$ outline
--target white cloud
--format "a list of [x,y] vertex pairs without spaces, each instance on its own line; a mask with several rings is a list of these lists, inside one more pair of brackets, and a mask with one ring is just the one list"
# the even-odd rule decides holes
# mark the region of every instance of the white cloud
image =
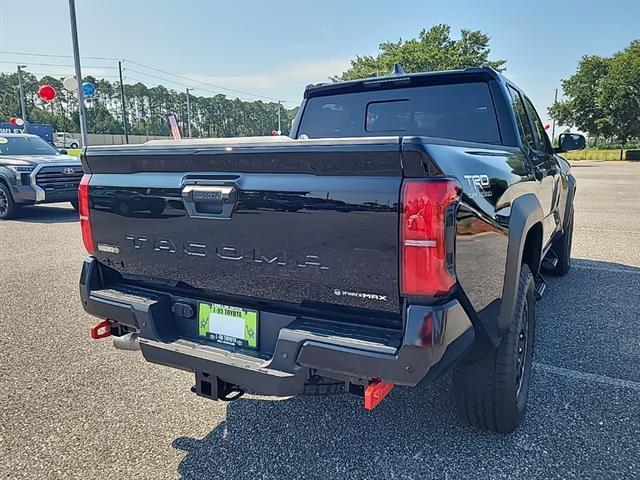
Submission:
[[[253,74],[226,76],[213,76],[197,74],[184,74],[185,77],[231,89],[263,95],[276,98],[291,99],[300,98],[304,87],[311,83],[319,83],[328,81],[329,77],[340,74],[350,66],[349,60],[343,59],[332,59],[328,60],[293,62],[285,64],[271,72],[258,72]],[[202,85],[202,88],[209,88],[215,91],[215,87],[209,87]],[[192,83],[196,88],[200,84]]]

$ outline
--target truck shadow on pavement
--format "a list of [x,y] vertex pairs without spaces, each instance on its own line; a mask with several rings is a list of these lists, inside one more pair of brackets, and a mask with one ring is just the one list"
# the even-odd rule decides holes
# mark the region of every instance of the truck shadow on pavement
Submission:
[[423,444],[428,437],[442,441],[446,438],[454,445],[456,436],[462,427],[474,435],[490,435],[482,433],[475,433],[457,424],[445,379],[434,385],[411,389],[396,387],[380,406],[372,412],[365,411],[362,398],[347,394],[318,397],[296,397],[285,400],[242,399],[228,404],[226,419],[202,439],[182,437],[175,440],[172,446],[187,453],[178,468],[179,475],[185,479],[234,477],[239,478],[342,478],[355,474],[354,478],[377,477],[380,463],[402,463],[413,456],[413,463],[421,457],[422,446],[416,451],[414,446]]
[[12,221],[31,223],[41,223],[45,224],[54,223],[64,223],[77,222],[79,219],[78,213],[70,206],[66,208],[55,207],[41,205],[29,206],[20,208],[19,216]]
[[[523,424],[511,435],[498,435],[467,427],[457,418],[451,392],[451,376],[447,375],[432,385],[413,388],[398,387],[372,412],[364,411],[362,399],[348,394],[319,397],[296,397],[282,401],[250,396],[227,404],[226,419],[201,439],[180,436],[171,445],[186,454],[178,466],[178,474],[184,479],[221,478],[567,478],[630,478],[640,415],[640,357],[624,348],[630,333],[640,328],[640,305],[629,303],[628,292],[640,284],[640,268],[606,262],[576,260],[569,274],[561,279],[549,277],[550,286],[538,310],[538,349],[528,410]],[[619,318],[609,320],[609,328],[594,336],[593,322],[602,321],[603,305],[620,304]],[[575,332],[580,332],[581,342],[575,342]],[[578,370],[586,372],[589,378],[580,377]]]

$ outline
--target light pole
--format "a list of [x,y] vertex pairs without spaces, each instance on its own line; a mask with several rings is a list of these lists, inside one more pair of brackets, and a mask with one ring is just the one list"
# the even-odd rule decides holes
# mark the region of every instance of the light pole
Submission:
[[122,62],[118,61],[119,76],[120,82],[120,89],[122,108],[122,116],[125,139],[126,144],[129,144],[129,139],[128,134],[127,123],[126,104],[124,90],[122,72]]
[[278,101],[278,135],[282,134],[281,133],[281,101]]
[[17,73],[19,85],[19,90],[21,107],[21,111],[22,119],[25,123],[24,122],[25,133],[27,130],[27,126],[26,107],[24,95],[24,88],[22,74],[22,69],[27,67],[24,65],[17,65]]
[[191,128],[191,115],[190,98],[189,91],[194,89],[192,88],[186,88],[187,102],[187,118],[188,132],[188,136],[190,139],[192,135]]
[[86,126],[86,112],[84,102],[84,98],[82,86],[82,80],[77,30],[75,0],[69,0],[69,7],[74,60],[76,79],[78,83],[77,93],[79,116],[80,129],[83,148],[88,145],[88,140]]

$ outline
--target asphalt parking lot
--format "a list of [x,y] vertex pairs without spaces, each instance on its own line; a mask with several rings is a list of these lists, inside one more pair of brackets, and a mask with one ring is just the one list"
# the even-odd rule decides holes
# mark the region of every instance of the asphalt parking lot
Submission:
[[116,351],[109,341],[90,342],[87,328],[93,321],[80,307],[77,283],[84,251],[75,212],[64,204],[26,209],[21,220],[0,222],[0,473],[3,478],[322,478],[553,479],[640,478],[640,163],[580,162],[573,166],[578,182],[572,270],[562,279],[548,278],[549,287],[539,306],[535,372],[527,417],[522,427],[508,437],[486,433],[460,425],[450,400],[449,377],[430,387],[411,389],[398,388],[372,413],[365,412],[359,399],[350,395],[282,400],[254,396],[232,403],[206,401],[191,394],[192,375],[145,363],[139,353]]

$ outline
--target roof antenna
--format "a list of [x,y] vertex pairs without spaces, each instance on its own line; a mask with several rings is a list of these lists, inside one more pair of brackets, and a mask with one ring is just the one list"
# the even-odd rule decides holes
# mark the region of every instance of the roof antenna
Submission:
[[406,74],[403,68],[399,63],[395,63],[393,67],[393,69],[391,73],[392,76],[401,76]]

